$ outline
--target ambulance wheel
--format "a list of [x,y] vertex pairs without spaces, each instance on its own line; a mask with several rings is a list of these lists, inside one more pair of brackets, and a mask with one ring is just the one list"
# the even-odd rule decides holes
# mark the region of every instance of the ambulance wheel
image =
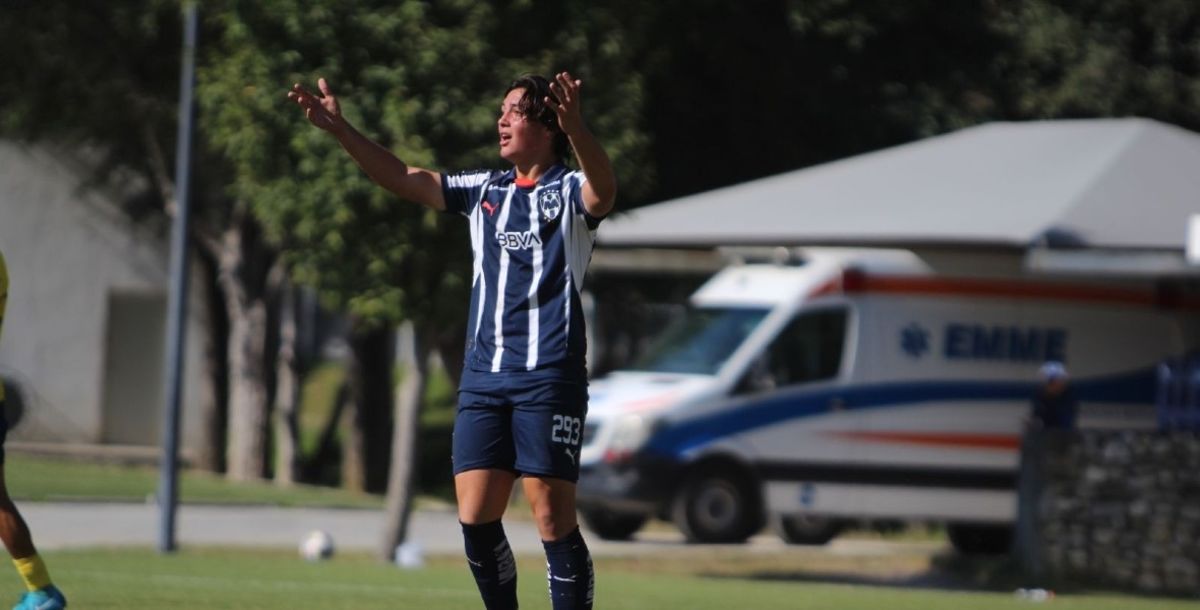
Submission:
[[997,555],[1007,553],[1010,549],[1012,541],[1012,530],[1011,526],[968,524],[950,524],[947,528],[948,537],[952,545],[961,554],[972,554]]
[[690,542],[709,543],[743,543],[763,526],[760,503],[752,478],[740,474],[736,469],[728,467],[716,467],[699,471],[686,481],[675,501],[672,512],[672,519]]
[[604,540],[622,541],[631,539],[634,534],[641,529],[647,520],[645,515],[635,514],[617,513],[601,510],[582,511],[583,521],[591,531]]
[[844,524],[840,521],[828,517],[809,515],[780,515],[773,519],[774,529],[781,539],[789,544],[806,545],[822,545],[826,544],[839,534]]

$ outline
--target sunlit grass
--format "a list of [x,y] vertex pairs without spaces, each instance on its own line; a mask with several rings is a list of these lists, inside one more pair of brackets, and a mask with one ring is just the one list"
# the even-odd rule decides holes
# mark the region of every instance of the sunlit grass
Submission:
[[[479,608],[480,604],[472,579],[459,558],[436,558],[420,570],[403,570],[373,561],[365,555],[335,556],[334,560],[318,563],[303,562],[293,552],[214,549],[187,549],[168,557],[146,549],[108,550],[55,551],[47,556],[54,578],[69,595],[72,607],[96,609],[177,607],[198,610],[225,608],[254,609],[338,608],[371,609],[416,608],[434,610]],[[813,582],[773,574],[765,563],[753,571],[722,570],[704,562],[689,573],[687,558],[649,558],[639,559],[597,559],[596,608],[657,610],[679,608],[702,610],[750,609],[857,610],[959,610],[964,608],[992,610],[1028,608],[1029,604],[1007,592],[975,592]],[[1135,597],[1109,594],[1060,595],[1051,602],[1056,610],[1137,610],[1194,608],[1194,601]],[[519,557],[519,586],[522,608],[549,609],[542,556]],[[15,599],[19,585],[14,573],[6,581]],[[716,565],[735,566],[735,561]]]

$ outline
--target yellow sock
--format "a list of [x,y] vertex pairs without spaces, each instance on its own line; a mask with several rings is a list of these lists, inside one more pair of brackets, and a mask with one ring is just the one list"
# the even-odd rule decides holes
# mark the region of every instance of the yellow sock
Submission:
[[35,554],[28,557],[17,559],[13,559],[13,563],[29,591],[34,591],[52,584],[45,564],[42,560],[39,555]]

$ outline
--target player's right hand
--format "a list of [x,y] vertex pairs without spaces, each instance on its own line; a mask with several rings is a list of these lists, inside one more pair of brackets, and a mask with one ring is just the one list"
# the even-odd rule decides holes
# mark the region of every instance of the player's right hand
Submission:
[[288,99],[295,101],[305,112],[305,116],[314,126],[330,132],[335,131],[344,125],[339,105],[327,82],[324,78],[318,78],[318,86],[321,93],[319,97],[306,89],[297,82],[288,93]]

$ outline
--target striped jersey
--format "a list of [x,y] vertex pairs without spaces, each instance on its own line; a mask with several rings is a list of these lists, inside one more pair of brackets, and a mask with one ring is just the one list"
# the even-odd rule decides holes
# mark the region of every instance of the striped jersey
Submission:
[[469,220],[473,259],[473,277],[466,346],[465,365],[473,370],[494,372],[536,369],[555,364],[584,364],[587,341],[579,292],[593,247],[595,231],[600,221],[587,213],[580,192],[586,179],[582,172],[569,170],[560,163],[542,175],[536,183],[527,183],[515,178],[515,171],[471,171],[442,175],[442,187],[447,212],[461,214]]

